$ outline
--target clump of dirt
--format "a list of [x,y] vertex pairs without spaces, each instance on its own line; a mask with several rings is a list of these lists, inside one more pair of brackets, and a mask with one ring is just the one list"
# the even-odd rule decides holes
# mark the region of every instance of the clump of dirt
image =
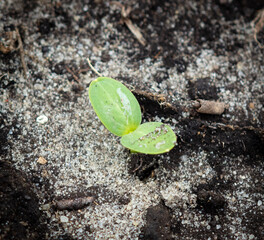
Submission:
[[47,218],[39,209],[39,201],[37,196],[34,191],[34,187],[31,182],[28,181],[24,174],[19,171],[14,169],[11,165],[6,162],[0,161],[0,183],[1,181],[0,190],[0,220],[0,224],[1,228],[0,239],[45,239],[48,232],[48,228],[46,224]]
[[160,204],[152,207],[148,208],[147,212],[146,217],[147,224],[145,225],[141,234],[138,239],[153,240],[165,240],[163,239],[169,240],[173,239],[171,230],[172,231],[171,227],[172,223],[172,218],[169,209],[161,203]]

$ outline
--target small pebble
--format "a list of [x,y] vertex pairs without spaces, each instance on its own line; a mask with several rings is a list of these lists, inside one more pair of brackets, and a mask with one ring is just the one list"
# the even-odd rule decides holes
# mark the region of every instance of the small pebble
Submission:
[[41,207],[42,210],[44,211],[48,211],[50,208],[51,207],[50,204],[43,204]]
[[43,115],[39,115],[41,116],[37,117],[36,121],[41,124],[45,124],[48,120],[47,116]]
[[262,201],[260,200],[258,200],[257,205],[260,206],[262,205]]
[[31,197],[28,195],[24,195],[24,198],[27,200],[31,200]]
[[68,222],[68,217],[64,216],[60,216],[60,220],[63,224],[64,223]]
[[137,221],[133,221],[133,225],[137,227],[139,224],[139,222]]
[[28,226],[28,222],[20,221],[19,223],[24,226],[27,227]]

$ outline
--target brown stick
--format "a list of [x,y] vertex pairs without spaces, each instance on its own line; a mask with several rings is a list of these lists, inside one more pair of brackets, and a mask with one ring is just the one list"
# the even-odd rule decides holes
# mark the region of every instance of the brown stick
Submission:
[[134,25],[130,19],[128,18],[124,18],[124,20],[123,18],[124,22],[132,33],[140,43],[143,47],[144,46],[146,45],[146,41],[140,31],[138,27]]
[[140,159],[140,163],[138,167],[132,171],[134,173],[140,169],[142,167],[143,161],[144,160]]
[[16,34],[18,39],[20,54],[21,62],[23,69],[24,73],[24,77],[27,78],[27,67],[25,61],[25,56],[22,40],[18,29],[16,26],[15,31],[16,29]]
[[90,69],[88,68],[84,68],[86,69],[80,69],[78,70],[78,74],[85,72],[86,72]]
[[257,35],[261,30],[264,26],[264,9],[260,9],[262,10],[259,10],[256,16],[252,22],[254,27],[254,38],[257,43],[258,44],[260,48],[264,48],[264,46],[258,41],[257,36]]
[[139,28],[133,24],[129,17],[128,17],[131,11],[131,8],[129,7],[125,8],[125,6],[121,4],[122,3],[115,1],[113,1],[109,3],[117,6],[122,9],[121,10],[122,22],[126,24],[128,28],[131,32],[136,38],[140,43],[140,44],[144,46],[146,45],[146,41],[141,33]]
[[66,66],[66,70],[72,75],[76,82],[77,81],[79,84],[79,79],[70,68]]

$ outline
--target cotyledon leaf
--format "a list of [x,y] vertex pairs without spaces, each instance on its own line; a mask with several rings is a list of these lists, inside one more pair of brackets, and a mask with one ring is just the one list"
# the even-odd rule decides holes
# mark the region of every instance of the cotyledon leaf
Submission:
[[127,148],[135,152],[143,153],[148,154],[159,154],[167,152],[171,150],[175,146],[177,138],[175,134],[169,126],[159,122],[149,122],[141,125],[134,131],[126,135],[121,138],[121,144]]
[[89,97],[92,105],[96,113],[101,121],[108,130],[112,133],[118,136],[122,136],[128,134],[136,129],[140,125],[141,121],[141,112],[139,104],[137,100],[130,90],[121,83],[111,78],[107,77],[100,77],[95,80],[91,82],[89,89]]

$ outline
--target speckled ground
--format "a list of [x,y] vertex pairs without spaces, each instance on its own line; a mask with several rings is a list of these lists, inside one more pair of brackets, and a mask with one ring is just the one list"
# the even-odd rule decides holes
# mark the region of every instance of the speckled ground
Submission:
[[[18,27],[23,43],[28,76],[24,77],[19,50],[13,50],[6,54],[0,52],[0,135],[1,151],[0,178],[10,188],[1,188],[0,238],[7,239],[186,239],[240,239],[264,239],[263,136],[264,68],[263,51],[255,41],[251,22],[261,5],[256,1],[203,1],[120,1],[131,8],[130,18],[140,29],[147,42],[147,46],[142,46],[122,22],[119,8],[108,1],[50,1],[46,0],[18,1],[0,1],[0,29],[2,33],[13,31]],[[87,56],[102,75],[116,78],[133,89],[142,107],[144,121],[163,121],[170,125],[179,138],[178,145],[169,153],[157,156],[132,155],[119,143],[119,139],[108,132],[99,121],[90,104],[87,90],[91,81],[97,77],[87,64]],[[209,116],[198,114],[191,106],[192,101],[198,98],[226,102],[229,106],[222,116]],[[59,199],[75,198],[95,195],[95,202],[79,210],[59,210],[54,207],[54,202]],[[29,199],[38,204],[41,211],[22,212],[29,207],[19,208]],[[164,94],[171,108],[161,104],[152,95]],[[27,213],[37,215],[35,225],[26,218]],[[263,31],[257,36],[263,45]],[[18,202],[6,209],[10,201]],[[16,210],[23,214],[16,219]],[[24,178],[13,177],[20,173]],[[17,225],[21,231],[16,232]],[[142,159],[142,166],[138,168]]]

